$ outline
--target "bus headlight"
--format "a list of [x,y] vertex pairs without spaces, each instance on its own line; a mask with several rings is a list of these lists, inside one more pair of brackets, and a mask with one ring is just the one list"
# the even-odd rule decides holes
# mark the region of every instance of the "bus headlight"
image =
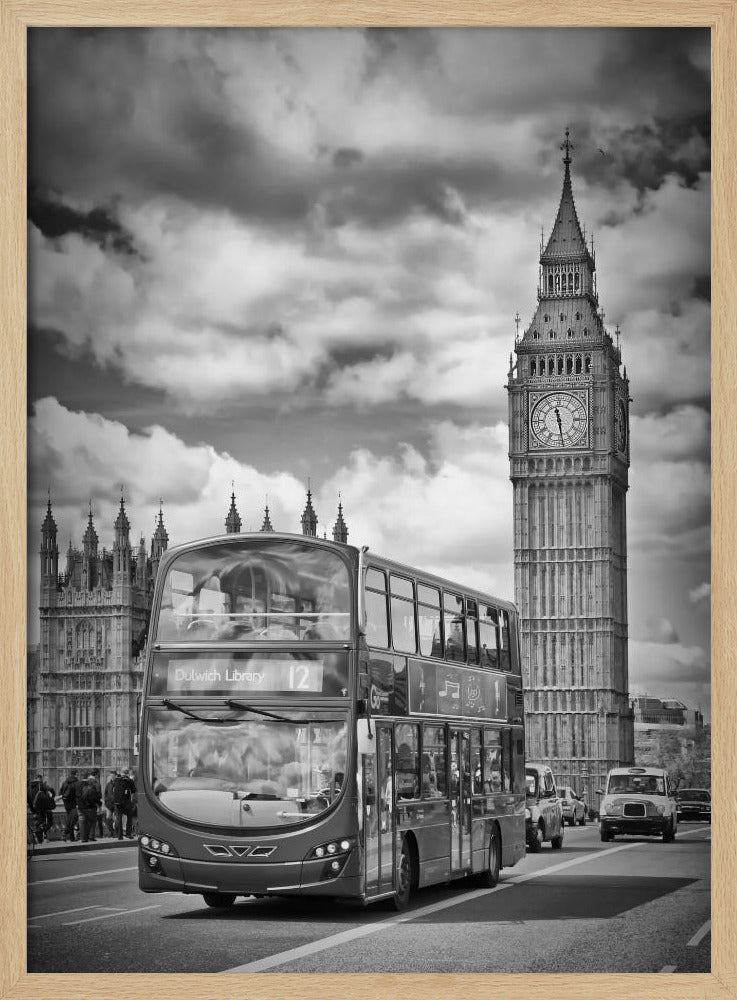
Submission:
[[327,842],[319,845],[313,848],[308,854],[305,860],[309,860],[320,859],[328,857],[335,857],[348,854],[354,846],[355,842],[352,838],[341,838],[343,839]]
[[150,855],[148,862],[151,867],[156,867],[150,863],[156,855],[162,855],[172,857],[178,857],[177,853],[170,843],[143,833],[139,838],[139,847],[146,855]]

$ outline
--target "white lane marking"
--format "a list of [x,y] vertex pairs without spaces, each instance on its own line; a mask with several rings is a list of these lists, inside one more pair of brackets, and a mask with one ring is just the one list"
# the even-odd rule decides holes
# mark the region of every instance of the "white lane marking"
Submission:
[[639,842],[628,842],[617,846],[596,852],[583,858],[576,858],[523,875],[515,876],[511,876],[509,880],[509,884],[518,884],[583,863],[587,860],[601,857],[639,846]]
[[57,916],[78,912],[95,908],[94,904],[81,907],[41,914],[28,918],[28,921],[35,921]]
[[660,971],[660,973],[671,973],[675,972],[677,966],[673,965],[665,965]]
[[709,918],[687,943],[687,946],[696,947],[711,929],[711,921]]
[[137,866],[130,866],[128,867],[104,870],[92,872],[80,873],[73,875],[66,876],[48,879],[28,881],[28,889],[36,886],[54,883],[77,880],[78,879],[98,877],[111,874],[138,870]]
[[491,889],[480,889],[465,894],[450,901],[442,901],[374,924],[364,925],[332,935],[320,941],[296,948],[224,971],[229,973],[256,972],[315,954],[320,951],[381,931],[390,929],[400,923],[426,916],[455,905],[511,887],[511,883],[504,882]]
[[[74,860],[78,860],[81,858],[87,858],[93,852],[77,850],[73,848],[68,851],[59,853],[51,852],[43,854],[35,853],[29,862],[34,864],[38,862],[56,862]],[[121,852],[128,853],[131,848],[110,848],[106,849],[108,855]]]
[[225,970],[229,973],[258,972],[310,956],[333,947],[376,933],[390,929],[400,923],[421,918],[448,908],[464,904],[470,901],[511,887],[522,882],[541,877],[551,872],[585,863],[603,856],[638,846],[638,843],[628,843],[567,861],[532,873],[505,881],[490,889],[479,889],[408,912],[374,924],[360,926],[293,949]]
[[98,916],[86,918],[76,921],[63,924],[63,926],[74,926],[85,923],[90,922],[108,919],[115,917],[123,916],[156,908],[160,908],[161,904],[154,904],[148,906],[127,910],[121,910],[113,913],[109,913]]

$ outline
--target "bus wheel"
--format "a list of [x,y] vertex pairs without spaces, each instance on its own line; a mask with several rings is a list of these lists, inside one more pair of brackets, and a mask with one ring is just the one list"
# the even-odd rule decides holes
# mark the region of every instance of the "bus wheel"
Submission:
[[413,876],[413,872],[412,857],[410,848],[405,838],[402,843],[401,853],[397,870],[397,889],[393,901],[394,909],[398,911],[404,910],[408,906],[412,890]]
[[482,873],[479,878],[479,884],[485,888],[494,888],[498,883],[501,864],[501,843],[498,829],[495,825],[491,830],[488,857],[488,869]]
[[207,906],[214,908],[227,908],[232,907],[237,895],[229,893],[209,892],[203,894],[203,899]]

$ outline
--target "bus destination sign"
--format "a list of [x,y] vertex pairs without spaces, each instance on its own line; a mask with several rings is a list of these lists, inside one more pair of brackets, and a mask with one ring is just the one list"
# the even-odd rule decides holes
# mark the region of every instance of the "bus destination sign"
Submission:
[[495,720],[506,720],[507,706],[506,678],[504,674],[491,671],[451,665],[446,663],[432,663],[409,660],[409,706],[411,714],[424,715],[444,715],[461,718]]
[[242,692],[256,693],[285,692],[310,692],[323,693],[323,663],[317,660],[299,661],[292,659],[253,659],[241,661],[226,657],[209,657],[205,659],[171,659],[168,664],[167,679],[167,692],[182,694],[232,694]]

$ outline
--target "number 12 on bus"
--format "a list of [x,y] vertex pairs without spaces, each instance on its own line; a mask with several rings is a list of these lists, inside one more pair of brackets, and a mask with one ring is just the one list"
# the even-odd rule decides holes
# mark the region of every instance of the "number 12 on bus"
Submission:
[[416,888],[472,875],[480,885],[496,885],[501,867],[514,865],[525,853],[524,727],[517,612],[512,604],[350,546],[304,536],[259,533],[231,535],[180,546],[165,553],[158,572],[148,641],[142,706],[139,799],[139,878],[142,891],[201,894],[210,907],[229,907],[240,896],[311,894],[370,902],[387,898],[402,910]]

